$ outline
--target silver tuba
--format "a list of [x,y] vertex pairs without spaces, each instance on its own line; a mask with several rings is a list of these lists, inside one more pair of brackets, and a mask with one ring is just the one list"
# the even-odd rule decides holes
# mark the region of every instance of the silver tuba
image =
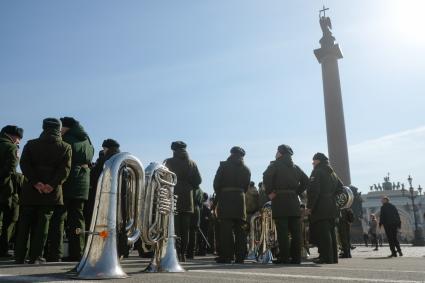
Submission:
[[336,204],[339,209],[343,209],[350,208],[354,200],[354,195],[351,189],[347,186],[343,186],[342,189],[343,190],[338,191],[336,195]]
[[146,169],[146,179],[143,197],[144,207],[142,213],[142,239],[146,244],[154,247],[154,256],[148,267],[143,271],[148,272],[182,272],[186,271],[180,265],[178,261],[175,246],[174,217],[175,205],[176,199],[174,193],[174,187],[177,182],[177,176],[164,165],[157,163],[151,163]]
[[[117,236],[118,226],[121,225],[122,220],[125,219],[128,245],[133,245],[141,235],[140,227],[141,221],[142,190],[144,185],[144,172],[142,163],[135,157],[128,153],[118,153],[105,162],[104,168],[97,184],[97,189],[92,219],[89,231],[82,232],[88,234],[86,245],[82,259],[74,269],[74,278],[81,279],[102,279],[125,278],[129,276],[121,269],[117,249]],[[125,201],[122,201],[122,195],[126,194]],[[123,210],[122,205],[127,205],[127,209]]]

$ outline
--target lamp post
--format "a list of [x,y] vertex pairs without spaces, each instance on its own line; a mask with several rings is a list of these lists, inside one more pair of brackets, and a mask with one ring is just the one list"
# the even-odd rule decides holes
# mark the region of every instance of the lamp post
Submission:
[[415,227],[414,236],[414,240],[413,245],[416,246],[424,246],[425,244],[422,228],[418,226],[418,219],[416,214],[417,208],[415,204],[415,200],[418,195],[421,195],[422,189],[419,184],[418,190],[418,194],[415,195],[415,191],[412,185],[412,178],[409,174],[407,181],[408,179],[409,185],[409,195],[406,196],[405,193],[406,189],[402,188],[402,192],[403,196],[407,197],[411,200],[413,213],[414,217]]

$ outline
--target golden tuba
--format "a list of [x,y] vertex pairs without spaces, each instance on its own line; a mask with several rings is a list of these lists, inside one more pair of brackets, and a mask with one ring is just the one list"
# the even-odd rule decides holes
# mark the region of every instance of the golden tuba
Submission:
[[[88,234],[87,242],[82,259],[74,269],[70,273],[74,278],[81,279],[103,279],[124,278],[128,277],[126,273],[121,268],[117,251],[117,229],[123,219],[125,219],[128,244],[133,245],[141,235],[140,227],[141,225],[141,209],[142,191],[144,184],[144,172],[142,163],[135,157],[128,153],[118,153],[105,162],[104,168],[97,184],[97,189],[92,219],[89,231],[76,231],[77,234],[82,232]],[[120,197],[124,195],[123,191],[125,191],[126,197],[124,202]],[[122,209],[122,205],[127,205],[126,210]],[[125,215],[121,211],[126,211]]]
[[182,272],[186,271],[180,265],[178,261],[175,246],[174,217],[176,198],[174,194],[174,187],[177,182],[177,176],[164,165],[157,163],[151,163],[146,169],[146,180],[143,198],[144,207],[142,211],[142,239],[146,244],[154,247],[154,256],[148,267],[143,271],[148,272]]
[[248,255],[248,259],[254,259],[258,262],[265,264],[272,263],[273,257],[272,249],[277,246],[277,233],[275,224],[272,215],[271,201],[268,201],[263,207],[259,213],[253,215],[250,220],[251,224],[250,231],[250,251]]

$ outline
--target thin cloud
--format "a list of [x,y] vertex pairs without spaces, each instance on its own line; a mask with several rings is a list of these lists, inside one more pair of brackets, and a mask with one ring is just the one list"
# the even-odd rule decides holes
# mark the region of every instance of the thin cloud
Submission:
[[358,185],[363,192],[369,191],[369,186],[375,183],[382,182],[383,178],[388,172],[391,173],[392,181],[406,183],[407,176],[411,174],[414,179],[415,187],[422,182],[423,184],[425,179],[423,168],[423,154],[425,151],[425,126],[416,128],[365,141],[361,143],[349,147],[350,154],[352,179],[354,185]]

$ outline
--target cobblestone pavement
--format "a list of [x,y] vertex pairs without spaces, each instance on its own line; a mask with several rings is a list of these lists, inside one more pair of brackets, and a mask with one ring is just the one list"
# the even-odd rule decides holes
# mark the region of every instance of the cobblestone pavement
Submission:
[[[390,283],[425,282],[425,247],[419,247],[403,246],[404,257],[392,258],[386,258],[390,252],[387,245],[374,252],[371,247],[358,246],[352,251],[353,259],[340,259],[339,264],[329,265],[317,265],[308,260],[299,265],[265,265],[248,261],[244,264],[233,264],[227,265],[214,263],[214,256],[200,257],[182,264],[188,272],[175,274],[166,273],[148,274],[140,272],[148,265],[148,259],[141,259],[134,254],[128,259],[121,262],[122,267],[130,277],[126,279],[112,280],[106,280],[106,282],[156,282],[185,283],[200,282],[204,283],[211,282],[263,282],[381,282]],[[74,267],[75,263],[50,263],[43,265],[16,265],[10,260],[0,260],[0,282],[100,282],[76,280],[66,276],[65,272]],[[312,249],[312,258],[317,253]]]

